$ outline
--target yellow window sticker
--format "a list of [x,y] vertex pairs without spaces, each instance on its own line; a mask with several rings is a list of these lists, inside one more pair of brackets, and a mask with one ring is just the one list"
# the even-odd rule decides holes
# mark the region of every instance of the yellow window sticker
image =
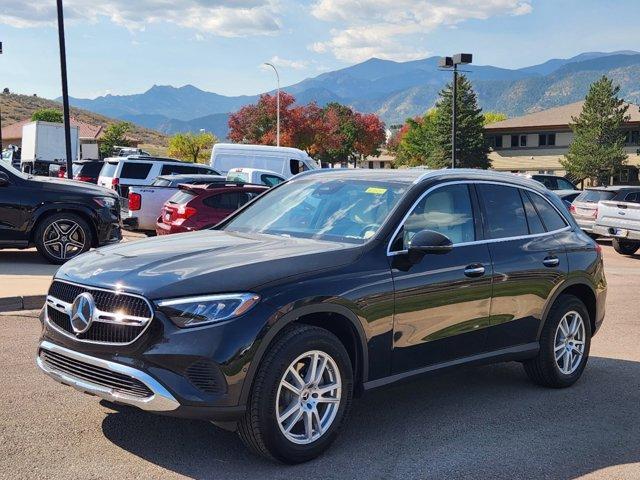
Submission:
[[374,187],[369,187],[366,191],[366,193],[377,194],[375,195],[380,195],[384,194],[387,190],[386,188]]

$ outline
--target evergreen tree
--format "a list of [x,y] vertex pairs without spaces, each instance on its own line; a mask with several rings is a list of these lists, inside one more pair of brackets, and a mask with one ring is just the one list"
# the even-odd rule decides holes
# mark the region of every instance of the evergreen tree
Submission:
[[578,117],[573,119],[571,126],[574,133],[574,139],[567,153],[561,163],[571,177],[581,181],[587,178],[596,180],[600,184],[607,184],[609,177],[613,175],[616,170],[626,163],[627,155],[624,151],[625,133],[622,129],[625,122],[629,120],[627,113],[628,107],[618,96],[620,86],[615,86],[608,77],[604,76],[592,84],[585,100],[582,111]]
[[[483,135],[484,121],[482,110],[477,103],[477,98],[471,84],[464,75],[459,75],[457,85],[457,122],[456,145],[456,168],[489,168],[488,149]],[[451,164],[452,96],[452,83],[446,86],[440,93],[440,98],[436,105],[437,112],[434,124],[434,150],[430,158],[429,166],[435,168],[449,167]]]

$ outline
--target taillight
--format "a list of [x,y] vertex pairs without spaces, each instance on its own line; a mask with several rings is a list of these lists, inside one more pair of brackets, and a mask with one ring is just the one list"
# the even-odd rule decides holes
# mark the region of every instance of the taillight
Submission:
[[91,182],[93,181],[92,177],[86,176],[78,175],[73,178],[76,180],[86,182]]
[[130,193],[128,199],[128,207],[130,211],[136,211],[141,209],[141,195],[137,193]]
[[66,168],[60,167],[57,173],[57,177],[60,178],[66,178]]
[[576,208],[573,204],[569,206],[569,212],[573,214],[574,213],[576,213]]
[[180,224],[197,213],[196,209],[192,207],[184,205],[180,205],[176,212],[176,218],[175,223]]
[[111,183],[111,187],[114,189],[116,189],[119,184],[119,178],[112,178]]

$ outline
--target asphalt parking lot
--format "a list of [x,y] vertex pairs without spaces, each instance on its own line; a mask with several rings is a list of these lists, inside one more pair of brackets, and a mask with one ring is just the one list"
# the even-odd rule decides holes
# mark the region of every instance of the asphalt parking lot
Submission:
[[322,457],[307,464],[291,467],[268,463],[249,454],[235,435],[203,422],[160,417],[131,408],[114,406],[56,383],[35,370],[34,357],[40,326],[33,314],[0,315],[0,478],[163,478],[276,479],[461,478],[640,479],[640,320],[638,304],[640,285],[640,256],[623,257],[604,245],[609,290],[606,322],[592,344],[591,358],[582,379],[571,389],[549,390],[532,385],[516,363],[470,368],[372,392],[356,402],[349,423],[333,447]]

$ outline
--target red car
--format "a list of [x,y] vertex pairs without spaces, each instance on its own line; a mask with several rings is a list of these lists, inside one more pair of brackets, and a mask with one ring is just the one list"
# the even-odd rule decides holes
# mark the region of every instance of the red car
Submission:
[[214,226],[242,206],[268,189],[267,186],[239,183],[216,182],[209,184],[179,185],[180,190],[165,203],[156,224],[156,231],[158,235],[178,233],[198,230]]

